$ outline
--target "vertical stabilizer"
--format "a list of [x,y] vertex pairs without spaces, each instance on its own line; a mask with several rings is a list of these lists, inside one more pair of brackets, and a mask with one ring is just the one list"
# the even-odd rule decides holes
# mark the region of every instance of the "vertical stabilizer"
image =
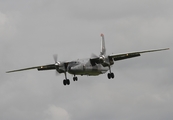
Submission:
[[101,34],[101,55],[106,55],[106,51],[105,44],[104,36],[105,35]]

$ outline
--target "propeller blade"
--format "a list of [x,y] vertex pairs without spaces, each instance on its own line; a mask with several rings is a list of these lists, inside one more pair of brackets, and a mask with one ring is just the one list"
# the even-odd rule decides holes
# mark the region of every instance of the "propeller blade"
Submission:
[[55,54],[53,56],[55,63],[57,63],[58,56],[59,55]]
[[98,58],[98,56],[96,54],[92,53],[91,56],[92,60],[94,58]]
[[58,66],[58,60],[57,62],[58,58],[58,56],[59,55],[55,54],[53,56],[55,63],[55,69],[56,67],[55,73],[57,77],[58,74],[58,70],[57,72]]

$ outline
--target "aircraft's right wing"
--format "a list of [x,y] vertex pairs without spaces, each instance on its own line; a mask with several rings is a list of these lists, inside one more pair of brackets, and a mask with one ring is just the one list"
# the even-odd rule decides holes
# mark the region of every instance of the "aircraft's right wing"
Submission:
[[108,56],[109,58],[115,61],[122,60],[126,59],[140,56],[141,53],[156,52],[157,51],[169,50],[169,48],[164,49],[150,50],[146,51],[134,52],[122,54],[113,54]]
[[5,72],[8,73],[15,72],[28,70],[35,69],[39,70],[37,71],[45,70],[49,70],[56,69],[56,68],[55,64],[51,64],[47,65],[39,66],[26,68],[22,69],[19,69]]

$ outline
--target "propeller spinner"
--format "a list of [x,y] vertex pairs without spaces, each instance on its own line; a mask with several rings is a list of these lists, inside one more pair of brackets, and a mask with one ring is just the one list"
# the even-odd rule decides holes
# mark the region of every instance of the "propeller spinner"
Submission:
[[59,74],[58,70],[59,71],[60,62],[58,62],[58,55],[56,54],[54,55],[53,56],[55,64],[56,74],[56,75],[60,75]]

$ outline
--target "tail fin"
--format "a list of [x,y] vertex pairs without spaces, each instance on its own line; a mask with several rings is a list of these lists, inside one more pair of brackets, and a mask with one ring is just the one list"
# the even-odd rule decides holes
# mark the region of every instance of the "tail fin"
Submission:
[[99,54],[104,55],[106,55],[106,51],[105,44],[104,36],[105,35],[101,34],[101,53]]

